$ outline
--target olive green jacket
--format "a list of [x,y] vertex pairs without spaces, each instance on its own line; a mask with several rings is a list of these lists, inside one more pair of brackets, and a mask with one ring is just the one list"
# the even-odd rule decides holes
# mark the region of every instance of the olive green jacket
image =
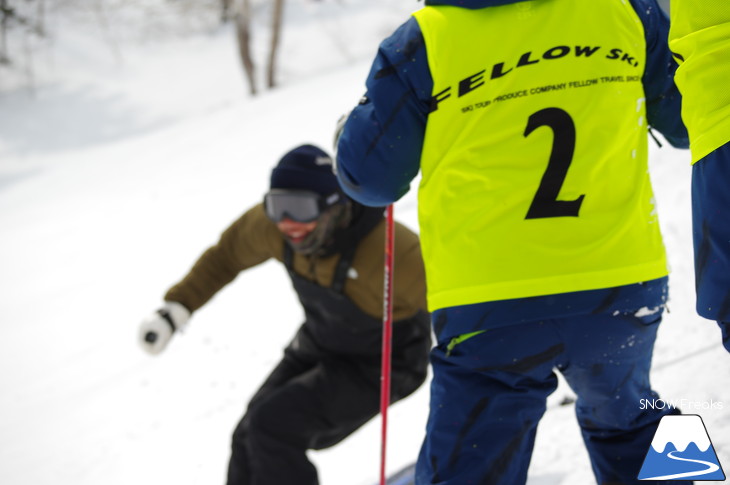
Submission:
[[[266,217],[262,204],[258,204],[247,211],[223,232],[218,243],[206,250],[183,279],[167,291],[164,300],[179,302],[192,312],[201,307],[241,272],[273,258],[283,262],[285,239],[274,223]],[[363,312],[375,318],[383,318],[385,218],[359,241],[343,292]],[[394,239],[393,304],[393,319],[397,321],[411,317],[420,311],[426,312],[424,270],[418,236],[400,223],[395,222]],[[323,287],[330,287],[340,255],[310,256],[295,253],[293,263],[294,271],[301,276]]]

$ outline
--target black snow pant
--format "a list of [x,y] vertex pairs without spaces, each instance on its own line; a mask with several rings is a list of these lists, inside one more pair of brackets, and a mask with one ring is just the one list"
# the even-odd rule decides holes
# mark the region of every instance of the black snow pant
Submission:
[[[305,310],[306,318],[293,341],[285,350],[283,358],[251,400],[244,416],[233,433],[227,485],[318,485],[317,469],[307,458],[307,449],[319,450],[335,445],[379,413],[380,405],[382,320],[364,313],[342,293],[356,245],[354,245],[340,257],[331,288],[322,287],[296,274],[292,268],[292,250],[286,245],[284,259],[295,289]],[[430,315],[422,311],[409,318],[394,322],[391,379],[391,402],[397,401],[415,391],[426,380],[431,342]]]
[[[293,345],[285,349],[284,357],[251,400],[246,413],[233,433],[232,450],[228,473],[227,485],[318,485],[317,469],[308,459],[306,453],[308,449],[318,450],[335,445],[379,413],[380,377],[380,356],[354,357],[325,354],[316,359],[295,350]],[[415,366],[411,355],[407,363],[394,354],[391,383],[392,401],[400,399],[416,390],[426,378],[426,363]],[[425,339],[424,344],[429,347],[431,340]],[[417,354],[428,355],[422,349]]]

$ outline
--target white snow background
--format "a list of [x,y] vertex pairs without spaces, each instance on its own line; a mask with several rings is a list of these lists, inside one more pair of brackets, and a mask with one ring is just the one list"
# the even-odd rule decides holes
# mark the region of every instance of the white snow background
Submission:
[[[48,10],[49,38],[25,40],[24,69],[0,68],[0,437],[0,482],[4,485],[97,485],[224,484],[231,436],[249,398],[277,361],[303,315],[282,266],[272,261],[242,274],[194,316],[186,334],[176,337],[162,356],[150,357],[136,345],[138,323],[160,305],[164,291],[185,274],[194,261],[242,211],[263,198],[271,168],[282,154],[297,144],[311,142],[330,150],[335,120],[357,102],[377,44],[421,4],[411,0],[289,1],[280,55],[280,88],[248,96],[231,24],[197,27],[186,35],[174,32],[162,17],[135,17],[132,9],[100,10],[88,16]],[[671,266],[671,301],[657,340],[652,378],[654,386],[665,400],[686,400],[685,413],[701,414],[726,474],[730,473],[730,356],[723,350],[716,325],[695,315],[689,200],[689,152],[652,145],[652,176]],[[530,473],[529,485],[580,485],[594,482],[571,407],[558,405],[571,392],[562,381],[540,426]],[[311,453],[324,485],[366,485],[378,481],[381,421],[377,418],[334,449]],[[393,471],[416,459],[428,410],[428,385],[389,409],[388,470]],[[262,71],[268,37],[268,10],[258,2],[254,20],[255,55]],[[417,230],[415,193],[395,205],[396,218]]]

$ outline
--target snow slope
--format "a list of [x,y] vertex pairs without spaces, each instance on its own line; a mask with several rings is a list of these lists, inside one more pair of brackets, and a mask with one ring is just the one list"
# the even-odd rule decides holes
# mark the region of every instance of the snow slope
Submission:
[[[335,120],[358,100],[376,43],[420,4],[390,1],[290,2],[281,54],[281,88],[249,98],[238,61],[231,25],[184,37],[171,36],[147,42],[101,42],[93,23],[73,23],[59,13],[52,18],[54,42],[37,50],[32,91],[21,78],[0,81],[0,434],[4,441],[0,455],[0,483],[11,485],[135,485],[224,483],[229,437],[249,397],[277,361],[302,316],[284,270],[271,262],[243,274],[196,314],[186,334],[175,339],[165,353],[157,358],[144,355],[135,343],[138,322],[157,307],[166,288],[183,275],[196,258],[242,210],[261,199],[267,187],[269,170],[279,156],[296,144],[310,141],[329,149]],[[653,383],[665,400],[685,400],[684,412],[701,415],[726,473],[730,468],[730,357],[721,347],[717,327],[695,315],[690,236],[688,152],[652,146],[652,166],[660,216],[673,269],[670,310],[661,328],[655,354]],[[594,481],[570,406],[557,405],[571,391],[561,383],[540,426],[529,485],[575,485]],[[313,454],[323,485],[370,484],[378,478],[380,423],[376,419],[340,446]],[[426,386],[390,411],[388,469],[395,471],[415,458],[422,438],[429,392]],[[414,193],[396,205],[396,217],[417,230]],[[255,53],[261,58],[266,49],[260,44]]]

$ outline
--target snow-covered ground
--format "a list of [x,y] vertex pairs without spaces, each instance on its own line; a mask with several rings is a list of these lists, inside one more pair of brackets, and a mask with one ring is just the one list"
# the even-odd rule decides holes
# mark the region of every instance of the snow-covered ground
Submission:
[[[0,483],[10,485],[187,485],[224,483],[230,435],[248,399],[275,363],[303,316],[284,270],[272,261],[243,274],[196,314],[186,334],[176,338],[161,357],[149,357],[136,346],[138,322],[160,304],[163,293],[244,209],[263,198],[270,169],[280,155],[297,144],[311,142],[330,149],[335,120],[358,100],[377,43],[419,5],[414,1],[373,0],[309,1],[289,1],[280,60],[280,88],[249,98],[238,58],[231,24],[185,36],[162,36],[145,42],[131,41],[116,28],[99,30],[97,22],[50,15],[53,41],[34,47],[32,90],[28,74],[0,70],[0,384]],[[670,311],[662,325],[655,353],[653,383],[664,399],[684,402],[684,411],[701,416],[727,475],[730,471],[730,356],[722,349],[716,324],[695,316],[690,231],[688,152],[652,146],[653,179],[672,269]],[[561,383],[540,426],[529,485],[571,485],[594,483],[571,407],[558,405],[571,391]],[[340,446],[313,454],[323,485],[370,484],[378,478],[381,422],[374,420]],[[395,470],[416,458],[429,405],[427,385],[413,396],[391,408],[389,416],[388,469]],[[417,230],[414,194],[410,194],[395,207],[396,217]],[[264,59],[266,30],[255,30],[257,58]]]

